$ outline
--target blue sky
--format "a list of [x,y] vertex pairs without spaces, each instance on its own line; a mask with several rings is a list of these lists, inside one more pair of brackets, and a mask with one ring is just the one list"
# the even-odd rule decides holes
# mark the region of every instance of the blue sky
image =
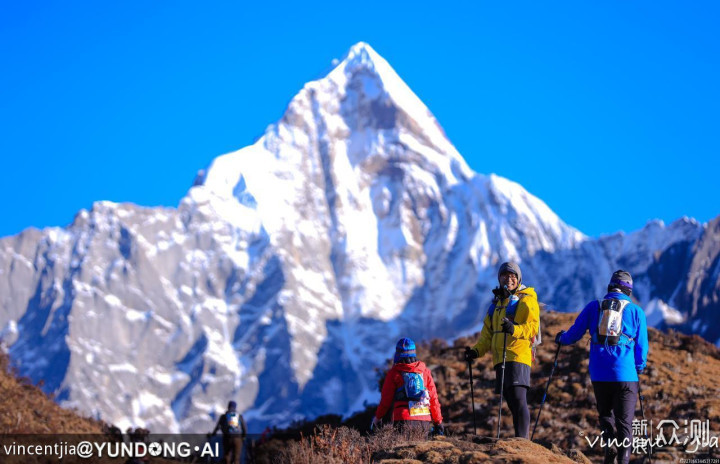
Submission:
[[655,217],[668,223],[686,214],[704,222],[720,214],[716,182],[720,153],[720,2],[610,1],[536,2],[298,2],[278,3],[149,1],[145,2],[4,2],[0,11],[0,151],[5,169],[0,191],[3,202],[0,236],[15,234],[26,227],[65,226],[77,211],[99,200],[128,201],[147,206],[176,206],[199,171],[215,157],[251,143],[274,121],[305,82],[323,76],[354,42],[366,41],[387,60],[433,112],[456,147],[475,171],[508,176],[545,201],[562,219],[591,236],[638,229]]

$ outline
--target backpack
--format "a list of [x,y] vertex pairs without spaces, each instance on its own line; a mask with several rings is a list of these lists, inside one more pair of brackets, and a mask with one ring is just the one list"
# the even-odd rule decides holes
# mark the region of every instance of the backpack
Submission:
[[232,411],[226,413],[226,419],[228,430],[228,432],[233,433],[240,433],[239,413]]
[[[626,344],[634,340],[622,332],[622,321],[624,310],[629,302],[628,300],[620,299],[605,299],[603,300],[598,300],[599,309],[599,313],[597,331],[593,337],[593,341],[600,344],[612,346],[616,346],[622,344]],[[624,335],[627,339],[626,343],[621,343],[621,339]]]
[[[515,314],[519,301],[523,295],[520,296],[516,295],[511,295],[506,310],[506,317],[510,320],[514,322]],[[538,316],[538,333],[530,340],[531,350],[531,360],[535,361],[536,357],[537,347],[542,343],[540,320]],[[492,323],[492,321],[495,308],[495,304],[497,300],[494,300],[488,311],[488,315]]]
[[403,385],[396,390],[395,398],[404,401],[406,400],[411,401],[420,401],[425,395],[426,390],[423,379],[422,374],[413,372],[402,372],[403,381]]

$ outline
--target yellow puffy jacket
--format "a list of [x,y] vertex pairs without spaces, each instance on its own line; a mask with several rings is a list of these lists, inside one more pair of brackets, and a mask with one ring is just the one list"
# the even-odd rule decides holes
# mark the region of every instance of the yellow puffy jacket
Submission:
[[[532,362],[531,341],[537,334],[539,329],[539,307],[535,290],[531,287],[522,287],[515,293],[519,297],[514,318],[514,334],[507,334],[507,346],[506,361],[523,363],[530,366]],[[473,347],[481,357],[492,348],[493,365],[502,364],[504,335],[502,331],[502,321],[506,316],[506,308],[511,299],[508,298],[495,302],[495,308],[491,319],[486,315],[479,340]]]

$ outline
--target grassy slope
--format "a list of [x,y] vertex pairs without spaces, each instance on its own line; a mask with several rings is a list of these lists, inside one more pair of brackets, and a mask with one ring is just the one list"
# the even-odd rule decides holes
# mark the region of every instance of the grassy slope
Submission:
[[29,379],[16,377],[8,368],[8,359],[6,355],[0,353],[0,434],[61,433],[102,433],[103,423],[83,417],[77,412],[61,408],[38,387],[32,384]]

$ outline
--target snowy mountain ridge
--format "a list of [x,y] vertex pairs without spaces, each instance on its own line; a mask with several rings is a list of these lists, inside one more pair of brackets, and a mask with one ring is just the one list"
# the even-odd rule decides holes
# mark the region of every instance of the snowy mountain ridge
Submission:
[[671,295],[659,284],[684,268],[674,263],[692,256],[709,227],[687,219],[668,225],[652,222],[640,231],[591,240],[562,221],[550,208],[516,183],[498,176],[475,174],[445,136],[436,119],[383,58],[368,45],[359,42],[326,77],[306,84],[290,103],[285,113],[254,145],[217,157],[200,176],[176,209],[99,202],[79,213],[67,229],[30,230],[0,240],[0,332],[21,374],[45,381],[45,389],[56,393],[58,401],[98,415],[121,426],[140,425],[156,430],[203,432],[209,428],[230,397],[236,399],[252,429],[327,413],[349,413],[378,400],[374,368],[384,363],[401,335],[420,340],[457,337],[480,327],[498,263],[511,259],[521,262],[526,281],[539,289],[541,301],[570,310],[597,295],[614,269],[622,266],[637,275],[640,303],[650,303],[659,325],[687,315],[680,303],[684,284],[676,284]]

